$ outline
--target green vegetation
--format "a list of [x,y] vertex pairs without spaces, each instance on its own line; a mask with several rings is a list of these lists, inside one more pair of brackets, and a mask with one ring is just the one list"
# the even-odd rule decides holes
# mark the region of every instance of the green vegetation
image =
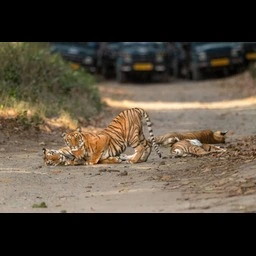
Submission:
[[62,118],[74,120],[86,120],[100,112],[102,105],[98,90],[95,84],[95,78],[82,68],[77,70],[72,70],[69,63],[65,61],[57,54],[51,55],[48,43],[24,42],[17,43],[13,42],[0,42],[0,57],[1,61],[0,70],[0,115],[11,110],[15,115],[18,121],[26,126],[42,124],[48,118]]
[[47,206],[45,202],[41,202],[40,204],[34,204],[33,203],[32,208],[47,208]]

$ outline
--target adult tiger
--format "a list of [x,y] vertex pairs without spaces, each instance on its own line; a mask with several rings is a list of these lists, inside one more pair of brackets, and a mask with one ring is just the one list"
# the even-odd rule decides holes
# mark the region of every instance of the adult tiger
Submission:
[[[147,113],[142,108],[132,108],[120,112],[105,129],[96,133],[82,132],[80,128],[75,131],[67,133],[63,133],[62,136],[66,144],[70,149],[73,155],[78,159],[85,159],[86,164],[93,165],[99,163],[119,163],[125,160],[130,163],[146,162],[151,152],[152,147],[152,143],[155,150],[161,159],[161,154],[157,144],[156,145],[150,119]],[[143,132],[143,127],[142,118],[145,118],[150,136],[149,140],[146,139]],[[132,147],[136,152],[132,155],[120,155],[125,151],[127,147]]]
[[202,143],[214,144],[225,143],[225,135],[226,135],[228,131],[215,131],[215,132],[211,130],[197,130],[199,131],[181,132],[172,132],[164,135],[156,136],[155,138],[155,142],[159,145],[165,146],[172,145],[174,141],[173,140],[176,136],[179,140],[190,139],[196,139],[200,141]]
[[173,157],[179,156],[179,157],[183,156],[192,155],[200,156],[207,155],[213,153],[224,152],[227,150],[218,146],[213,145],[205,143],[201,143],[199,140],[195,139],[189,140],[191,139],[180,140],[180,142],[178,138],[176,138],[177,142],[172,145],[170,152]]

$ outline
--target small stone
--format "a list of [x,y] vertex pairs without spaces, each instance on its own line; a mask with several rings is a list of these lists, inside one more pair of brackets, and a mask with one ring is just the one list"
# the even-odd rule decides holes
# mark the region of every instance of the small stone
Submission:
[[127,176],[128,174],[129,173],[125,170],[123,171],[121,171],[119,175],[120,176]]

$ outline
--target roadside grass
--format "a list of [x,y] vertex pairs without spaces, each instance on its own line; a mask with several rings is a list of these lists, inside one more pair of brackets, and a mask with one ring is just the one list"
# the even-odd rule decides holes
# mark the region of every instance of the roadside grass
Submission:
[[0,118],[15,118],[19,124],[24,125],[25,128],[34,127],[38,127],[45,124],[47,120],[58,119],[62,120],[62,124],[68,128],[75,127],[82,123],[99,114],[103,106],[96,84],[96,80],[94,76],[88,73],[82,68],[77,70],[73,70],[68,62],[63,60],[59,54],[50,54],[50,47],[49,43],[25,42],[14,43],[10,42],[0,42],[0,56],[1,60],[0,71]]

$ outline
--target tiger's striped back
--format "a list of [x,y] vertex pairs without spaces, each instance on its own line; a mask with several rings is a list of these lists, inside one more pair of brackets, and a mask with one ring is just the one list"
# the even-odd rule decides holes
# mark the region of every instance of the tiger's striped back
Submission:
[[214,144],[225,143],[225,136],[228,131],[217,131],[213,132],[212,130],[198,130],[200,131],[182,132],[172,132],[161,136],[157,136],[156,135],[155,140],[158,145],[162,145],[164,146],[173,144],[173,138],[176,137],[180,140],[191,139],[196,139],[200,141],[202,143]]

